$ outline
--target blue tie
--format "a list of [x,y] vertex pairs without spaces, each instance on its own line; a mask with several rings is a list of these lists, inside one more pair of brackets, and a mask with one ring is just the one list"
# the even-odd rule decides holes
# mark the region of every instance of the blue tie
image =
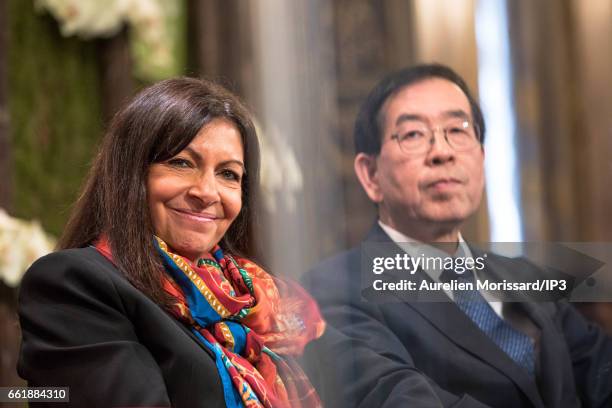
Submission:
[[531,376],[534,376],[535,356],[534,346],[530,337],[515,329],[500,317],[495,312],[476,288],[476,284],[472,271],[467,271],[462,274],[457,274],[451,270],[445,270],[441,276],[441,280],[447,282],[454,278],[460,283],[472,283],[474,290],[459,290],[452,292],[457,305],[489,338],[513,360],[520,366],[526,370]]

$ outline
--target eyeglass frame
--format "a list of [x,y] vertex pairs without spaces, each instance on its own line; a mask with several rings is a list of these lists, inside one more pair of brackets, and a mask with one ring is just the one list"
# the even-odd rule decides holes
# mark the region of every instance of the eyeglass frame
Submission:
[[431,149],[435,142],[436,138],[436,131],[442,131],[446,142],[454,151],[459,152],[463,152],[468,151],[474,148],[478,145],[482,145],[481,136],[480,130],[477,124],[468,118],[461,118],[461,120],[464,124],[466,122],[470,124],[472,129],[473,129],[475,138],[477,142],[474,146],[466,149],[458,149],[448,140],[448,131],[450,127],[446,127],[438,126],[434,127],[424,126],[425,129],[429,132],[430,136],[429,141],[429,145],[428,149],[421,152],[416,151],[408,152],[404,150],[401,146],[401,142],[399,138],[400,137],[399,132],[397,132],[391,135],[389,139],[396,140],[399,148],[404,154],[421,154],[427,152]]

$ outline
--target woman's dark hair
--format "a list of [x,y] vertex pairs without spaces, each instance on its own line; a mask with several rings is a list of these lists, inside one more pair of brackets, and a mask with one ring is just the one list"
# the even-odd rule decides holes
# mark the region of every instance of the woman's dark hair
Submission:
[[240,133],[243,145],[246,171],[242,181],[242,209],[220,242],[220,246],[226,251],[235,255],[250,256],[252,211],[259,170],[259,150],[256,132],[248,111],[237,97],[218,84],[204,80],[189,78],[177,78],[163,81],[141,91],[131,102],[115,115],[106,134],[58,245],[60,249],[83,247],[90,244],[106,233],[115,263],[133,285],[159,304],[169,306],[172,300],[162,288],[162,267],[153,243],[154,232],[147,200],[147,176],[150,165],[173,157],[185,148],[205,125],[216,119],[225,119],[235,124]]
[[423,64],[403,69],[387,76],[381,80],[369,94],[361,107],[356,120],[354,132],[354,140],[356,153],[365,153],[375,155],[380,154],[382,139],[382,131],[381,127],[384,114],[381,110],[387,100],[406,87],[428,79],[437,78],[445,79],[457,85],[467,97],[471,108],[474,122],[478,129],[480,142],[484,144],[485,126],[483,115],[480,107],[464,80],[454,71],[449,67],[438,64]]

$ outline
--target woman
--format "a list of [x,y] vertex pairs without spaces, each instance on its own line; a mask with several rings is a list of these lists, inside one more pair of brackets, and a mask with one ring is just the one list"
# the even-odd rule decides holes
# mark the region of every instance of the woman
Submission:
[[322,334],[324,324],[312,299],[298,286],[276,280],[247,258],[251,243],[250,213],[258,172],[258,147],[254,127],[245,108],[231,93],[211,82],[184,78],[164,81],[144,90],[114,118],[59,244],[61,250],[38,260],[26,273],[20,290],[19,309],[23,338],[18,372],[32,386],[69,386],[71,407],[151,406],[194,407],[282,407],[319,406],[317,394],[290,356],[301,354],[306,343]]

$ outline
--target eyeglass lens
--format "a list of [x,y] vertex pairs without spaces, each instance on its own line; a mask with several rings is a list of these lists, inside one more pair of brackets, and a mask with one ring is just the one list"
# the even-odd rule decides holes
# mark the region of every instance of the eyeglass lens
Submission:
[[[434,129],[429,128],[425,123],[418,121],[404,121],[398,128],[395,136],[402,150],[406,152],[415,152],[426,151],[434,142]],[[459,151],[470,149],[478,144],[477,134],[473,125],[468,121],[464,119],[455,119],[447,122],[435,130],[442,130],[450,146]]]

